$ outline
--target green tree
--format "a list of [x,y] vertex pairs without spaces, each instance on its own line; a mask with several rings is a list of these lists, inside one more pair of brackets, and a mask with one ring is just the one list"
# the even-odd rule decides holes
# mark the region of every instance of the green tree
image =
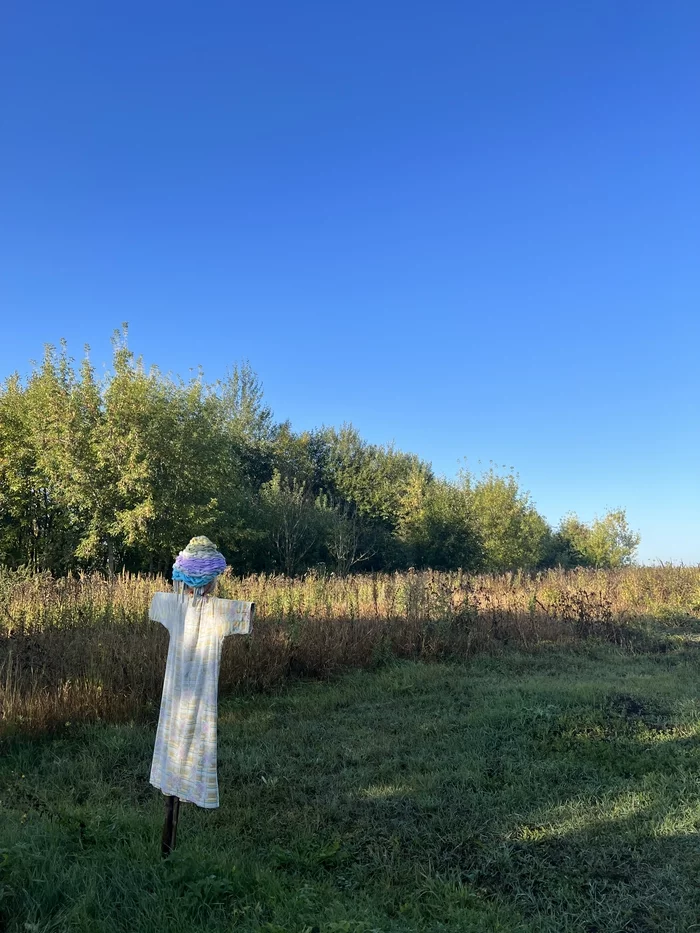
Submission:
[[483,562],[483,549],[478,530],[472,500],[467,486],[459,486],[444,479],[434,480],[418,469],[411,474],[407,483],[401,505],[398,535],[407,547],[410,563],[417,568],[477,570]]
[[54,347],[47,345],[41,366],[33,371],[25,387],[15,374],[6,384],[0,408],[0,509],[3,517],[0,524],[6,528],[14,528],[15,562],[25,564],[34,569],[64,570],[70,563],[76,540],[75,524],[66,504],[62,482],[63,476],[57,465],[60,461],[54,454],[64,439],[69,401],[74,377],[64,346],[58,355]]
[[33,570],[49,566],[53,562],[45,543],[57,508],[51,504],[48,481],[39,468],[31,425],[32,421],[29,400],[17,373],[5,382],[0,401],[0,562],[15,566],[25,564]]
[[417,473],[432,479],[431,467],[415,455],[399,451],[392,445],[376,445],[365,442],[353,426],[346,424],[339,429],[325,428],[316,433],[317,445],[317,459],[324,489],[331,495],[335,503],[345,503],[355,516],[364,542],[363,550],[371,552],[363,566],[369,569],[393,570],[408,566],[409,557],[405,542],[398,530],[402,517],[403,503],[413,476]]
[[569,513],[563,517],[553,537],[550,557],[548,564],[570,568],[578,566],[610,569],[627,566],[633,563],[636,551],[641,540],[640,535],[630,529],[627,521],[625,509],[610,510],[601,518],[596,517],[590,525],[582,522],[575,513]]
[[187,381],[148,368],[130,349],[125,325],[113,335],[113,361],[110,373],[98,380],[87,353],[76,371],[63,341],[58,349],[47,345],[43,359],[24,380],[16,373],[0,387],[0,562],[61,573],[73,568],[168,570],[175,554],[191,535],[204,533],[216,540],[237,573],[277,568],[293,575],[320,561],[332,565],[337,572],[415,567],[503,570],[558,564],[615,567],[632,561],[640,536],[630,531],[624,511],[616,510],[588,525],[569,515],[553,533],[513,474],[501,477],[492,470],[477,480],[464,472],[457,483],[435,478],[430,464],[391,445],[368,444],[352,425],[295,433],[289,423],[275,424],[258,379],[247,362],[233,367],[224,380],[208,384],[201,370]]
[[521,490],[517,475],[512,472],[504,476],[499,474],[492,467],[475,482],[468,473],[463,472],[461,478],[462,484],[471,501],[475,525],[482,548],[484,569],[494,572],[501,572],[518,569],[533,569],[539,565],[545,555],[548,537],[550,532],[547,522],[536,510],[529,493]]
[[329,511],[323,502],[316,499],[303,482],[283,478],[279,471],[275,470],[273,477],[261,488],[261,497],[267,522],[270,546],[277,568],[289,576],[294,576],[316,561],[328,535],[330,520]]
[[370,526],[363,522],[352,504],[342,502],[334,504],[328,496],[322,495],[318,500],[327,511],[328,519],[326,530],[326,548],[331,562],[337,574],[345,576],[354,570],[360,568],[374,557],[377,552],[377,539]]
[[558,566],[567,569],[591,566],[588,544],[590,536],[590,527],[581,521],[575,513],[568,513],[561,520],[555,532],[550,537],[546,553],[542,562],[543,566],[550,567]]
[[639,533],[632,531],[628,525],[625,509],[610,510],[602,519],[595,518],[592,524],[589,545],[589,551],[594,566],[598,567],[615,568],[629,565],[633,562],[636,552],[641,540]]

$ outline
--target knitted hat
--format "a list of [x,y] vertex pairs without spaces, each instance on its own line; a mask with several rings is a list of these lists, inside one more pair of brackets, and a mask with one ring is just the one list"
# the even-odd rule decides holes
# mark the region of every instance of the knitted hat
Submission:
[[197,536],[192,538],[184,550],[178,554],[173,567],[173,580],[182,582],[187,586],[193,589],[199,589],[204,587],[222,573],[226,567],[226,562],[222,554],[218,551],[213,543],[205,536]]

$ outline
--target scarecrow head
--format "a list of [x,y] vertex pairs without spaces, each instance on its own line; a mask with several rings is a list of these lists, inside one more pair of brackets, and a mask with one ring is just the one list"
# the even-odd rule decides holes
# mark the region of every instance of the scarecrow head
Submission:
[[182,593],[186,590],[190,590],[199,596],[206,595],[212,591],[218,577],[226,568],[226,562],[222,554],[218,551],[213,543],[205,536],[197,536],[192,538],[184,550],[179,553],[173,567],[173,581],[176,591]]

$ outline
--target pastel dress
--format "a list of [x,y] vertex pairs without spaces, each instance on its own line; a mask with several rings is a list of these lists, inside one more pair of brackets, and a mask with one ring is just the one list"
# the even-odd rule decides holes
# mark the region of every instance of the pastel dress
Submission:
[[167,627],[170,637],[159,719],[149,782],[167,795],[173,795],[204,808],[219,807],[217,769],[217,716],[218,684],[223,638],[230,634],[250,634],[253,610],[253,603],[177,593],[155,593],[150,606],[149,617]]

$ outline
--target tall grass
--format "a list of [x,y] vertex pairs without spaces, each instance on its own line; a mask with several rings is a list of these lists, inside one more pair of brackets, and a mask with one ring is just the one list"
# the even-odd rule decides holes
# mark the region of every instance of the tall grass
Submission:
[[[219,595],[256,602],[256,620],[253,636],[225,639],[220,680],[221,692],[264,690],[292,675],[326,676],[343,667],[368,667],[389,656],[421,658],[464,657],[508,643],[527,650],[541,644],[599,637],[628,647],[638,643],[638,632],[651,622],[684,623],[700,619],[700,567],[661,567],[603,571],[552,571],[540,574],[470,575],[460,573],[416,572],[338,577],[310,574],[300,579],[263,575],[221,579]],[[151,595],[170,586],[164,578],[124,574],[109,579],[97,574],[54,579],[51,575],[1,571],[0,576],[0,730],[4,732],[51,730],[77,720],[98,719],[117,721],[155,717],[161,694],[168,639],[167,630],[147,618]]]

